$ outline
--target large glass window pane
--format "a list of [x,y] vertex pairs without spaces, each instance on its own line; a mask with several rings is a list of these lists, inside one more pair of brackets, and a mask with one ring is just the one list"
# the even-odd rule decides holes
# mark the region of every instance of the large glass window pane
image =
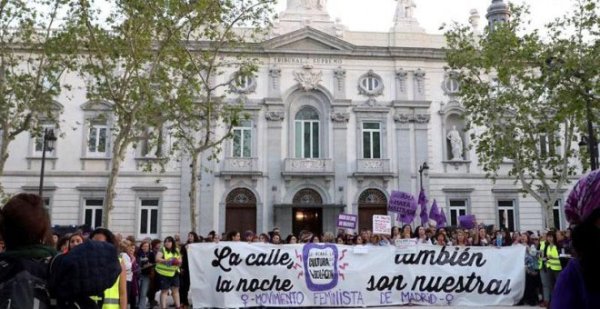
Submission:
[[319,158],[319,123],[317,122],[313,122],[312,143],[313,150],[312,153],[312,158]]
[[243,132],[243,154],[242,156],[247,158],[251,157],[251,129],[245,129]]
[[93,213],[93,209],[85,209],[84,224],[93,228],[93,226],[94,228],[92,219]]
[[303,143],[302,126],[302,122],[298,121],[296,121],[295,131],[295,153],[296,158],[302,158],[303,150]]
[[95,223],[94,228],[102,226],[102,209],[96,209],[95,212]]
[[371,158],[371,137],[370,132],[363,132],[363,158]]
[[373,152],[372,157],[377,159],[381,158],[380,138],[380,132],[373,132],[373,142],[372,140],[373,146]]
[[107,133],[107,129],[105,128],[101,128],[99,131],[98,145],[97,150],[99,152],[106,152],[106,147]]
[[141,210],[140,227],[140,234],[147,234],[148,230],[148,211],[147,209],[143,209]]
[[304,140],[304,152],[303,157],[306,158],[310,158],[311,148],[311,133],[310,122],[304,122],[303,130]]
[[153,234],[157,234],[158,232],[158,209],[153,209],[151,210],[150,223],[150,233]]
[[97,130],[95,127],[91,127],[89,132],[88,149],[91,152],[96,152]]
[[233,133],[233,157],[240,157],[241,155],[241,134],[240,130],[235,129]]

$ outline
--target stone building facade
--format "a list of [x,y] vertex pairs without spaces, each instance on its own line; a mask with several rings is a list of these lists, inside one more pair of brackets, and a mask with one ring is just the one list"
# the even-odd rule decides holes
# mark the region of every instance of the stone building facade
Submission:
[[[287,10],[281,14],[271,33],[255,50],[262,63],[256,75],[232,89],[230,100],[243,99],[250,118],[235,129],[233,139],[226,142],[218,162],[205,160],[199,181],[198,232],[238,230],[268,231],[277,225],[285,235],[306,228],[317,232],[336,231],[336,218],[339,213],[359,214],[359,227],[370,227],[372,214],[385,214],[390,192],[396,190],[417,194],[422,183],[430,201],[436,200],[453,223],[460,214],[476,214],[479,222],[505,226],[515,230],[541,230],[544,212],[533,198],[523,196],[514,181],[502,176],[493,184],[478,165],[476,154],[469,147],[469,135],[464,132],[465,124],[461,117],[464,109],[455,95],[460,85],[444,69],[443,36],[425,33],[412,14],[413,0],[400,0],[390,32],[380,33],[348,31],[339,21],[332,21],[326,9],[326,1],[287,0]],[[98,123],[85,121],[110,108],[101,102],[85,102],[84,83],[72,78],[73,90],[57,99],[56,108],[60,115],[59,141],[47,161],[45,192],[54,224],[82,224],[99,225],[110,162],[110,117]],[[160,237],[189,231],[189,162],[184,158],[170,162],[165,173],[144,172],[142,163],[156,159],[139,146],[129,151],[119,178],[111,228],[125,235]],[[38,139],[23,132],[11,145],[10,156],[2,182],[9,192],[28,191],[37,193],[41,155]],[[495,0],[487,19],[500,20],[507,11],[498,8]],[[560,201],[554,213],[560,214],[557,224],[564,227]],[[470,22],[477,28],[479,16],[473,11]],[[430,169],[418,171],[425,161]]]

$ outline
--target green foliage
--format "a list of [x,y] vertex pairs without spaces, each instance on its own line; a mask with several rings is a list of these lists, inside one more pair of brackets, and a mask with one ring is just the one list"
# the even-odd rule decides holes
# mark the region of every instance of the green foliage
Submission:
[[529,32],[525,31],[527,8],[511,6],[512,16],[510,22],[488,27],[480,37],[467,26],[456,24],[446,31],[448,69],[457,72],[461,86],[459,97],[466,110],[465,116],[479,161],[489,177],[495,178],[510,162],[508,175],[522,184],[524,190],[546,207],[546,224],[550,225],[552,218],[551,208],[570,176],[577,175],[577,165],[576,133],[585,119],[585,104],[591,97],[591,89],[598,88],[598,33],[597,0],[579,0],[574,12],[546,26],[544,32],[549,36],[543,39],[537,30]]
[[23,132],[30,132],[35,133],[39,131],[41,122],[50,123],[57,122],[58,112],[53,109],[53,101],[67,85],[61,84],[61,77],[65,71],[73,66],[67,50],[61,44],[67,39],[67,35],[61,32],[60,26],[57,21],[58,14],[65,9],[68,0],[2,0],[0,6],[0,177],[3,173],[5,163],[9,156],[8,147],[17,135]]

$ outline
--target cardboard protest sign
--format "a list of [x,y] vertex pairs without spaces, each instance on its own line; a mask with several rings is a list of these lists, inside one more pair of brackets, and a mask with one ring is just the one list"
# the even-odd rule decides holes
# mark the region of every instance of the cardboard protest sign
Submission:
[[417,202],[415,198],[412,194],[404,192],[396,191],[392,191],[388,205],[388,211],[398,213],[397,220],[404,223],[409,224],[413,221],[416,214],[417,206]]
[[373,218],[373,234],[381,234],[390,235],[391,233],[391,216],[378,215],[374,215]]
[[337,223],[337,227],[343,229],[356,229],[357,225],[358,217],[357,215],[347,214],[340,214],[338,217]]

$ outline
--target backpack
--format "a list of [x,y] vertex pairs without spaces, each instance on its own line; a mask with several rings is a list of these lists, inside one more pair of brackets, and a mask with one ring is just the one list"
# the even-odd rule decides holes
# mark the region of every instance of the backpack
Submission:
[[42,260],[25,260],[7,257],[0,258],[0,309],[46,309],[53,308],[49,291],[47,287],[47,281],[50,258]]

